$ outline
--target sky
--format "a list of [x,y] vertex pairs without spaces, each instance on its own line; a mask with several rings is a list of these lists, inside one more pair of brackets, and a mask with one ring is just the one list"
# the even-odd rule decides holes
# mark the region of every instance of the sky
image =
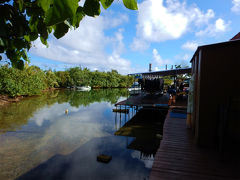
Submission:
[[[130,10],[124,7],[122,0],[115,0],[111,7],[106,10],[101,7],[101,15],[97,17],[86,17],[82,20],[78,29],[71,29],[62,39],[57,39],[51,35],[48,42],[49,48],[42,44],[38,38],[34,43],[34,46],[30,49],[29,54],[32,65],[37,65],[43,69],[64,70],[71,67],[80,66],[89,68],[90,70],[107,71],[114,69],[123,74],[142,72],[148,72],[149,63],[152,63],[152,70],[155,71],[165,69],[166,64],[169,69],[173,65],[191,66],[190,61],[197,47],[201,45],[210,44],[227,41],[239,32],[240,22],[240,0],[208,0],[210,1],[196,0],[138,0],[138,11]],[[83,5],[83,0],[79,2]]]

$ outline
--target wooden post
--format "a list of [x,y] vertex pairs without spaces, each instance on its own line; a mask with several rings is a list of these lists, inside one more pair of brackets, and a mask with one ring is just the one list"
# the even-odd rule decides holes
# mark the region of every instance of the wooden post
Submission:
[[128,121],[130,118],[130,106],[128,107],[129,111],[128,116]]
[[117,112],[115,112],[115,130],[117,130]]
[[121,120],[121,104],[120,106],[120,122]]
[[125,106],[125,122],[123,123],[126,123],[126,115],[127,117],[126,113],[127,115],[126,108],[126,104]]
[[132,109],[132,118],[133,116],[133,107],[134,109],[133,105],[131,109]]

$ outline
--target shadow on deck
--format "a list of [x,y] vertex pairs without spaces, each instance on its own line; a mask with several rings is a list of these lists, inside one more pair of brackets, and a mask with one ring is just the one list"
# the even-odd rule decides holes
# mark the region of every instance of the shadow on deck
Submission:
[[165,120],[163,131],[163,139],[157,153],[156,154],[150,177],[150,180],[162,179],[166,180],[177,179],[191,180],[193,179],[197,180],[202,179],[221,179],[219,180],[228,179],[240,179],[240,175],[239,170],[240,170],[239,161],[228,161],[220,156],[220,154],[215,151],[207,149],[202,149],[198,147],[194,144],[194,139],[191,130],[186,128],[186,114],[170,109],[168,114]]

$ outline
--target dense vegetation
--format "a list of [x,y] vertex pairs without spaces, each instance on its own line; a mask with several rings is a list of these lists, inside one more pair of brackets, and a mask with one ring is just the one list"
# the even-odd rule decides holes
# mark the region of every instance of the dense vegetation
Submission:
[[[101,9],[101,4],[104,9],[106,9],[111,5],[114,0],[85,0],[83,7],[79,5],[79,0],[6,0],[0,0],[0,53],[1,53],[5,53],[8,59],[10,59],[12,66],[21,69],[24,67],[24,60],[29,62],[27,52],[31,47],[33,41],[39,38],[44,45],[47,45],[48,36],[52,33],[57,38],[61,38],[68,32],[70,28],[78,28],[81,20],[86,16],[94,17],[100,15]],[[124,5],[129,9],[136,10],[137,8],[137,0],[123,0]],[[1,54],[0,55],[0,61],[2,58]]]
[[39,94],[44,90],[52,88],[56,88],[60,87],[63,88],[77,86],[86,86],[88,85],[94,88],[106,88],[125,87],[129,87],[133,82],[133,77],[121,75],[115,70],[108,72],[91,71],[86,68],[83,69],[79,67],[70,68],[65,71],[53,71],[49,70],[43,71],[39,67],[35,66],[27,66],[22,70],[6,66],[0,66],[0,94],[6,94],[10,96],[29,95],[35,95]]

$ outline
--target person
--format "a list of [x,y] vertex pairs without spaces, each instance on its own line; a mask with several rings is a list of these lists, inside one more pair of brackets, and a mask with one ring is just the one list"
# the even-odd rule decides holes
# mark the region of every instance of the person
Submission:
[[168,93],[171,95],[176,95],[176,91],[174,87],[174,85],[173,85],[168,89]]

